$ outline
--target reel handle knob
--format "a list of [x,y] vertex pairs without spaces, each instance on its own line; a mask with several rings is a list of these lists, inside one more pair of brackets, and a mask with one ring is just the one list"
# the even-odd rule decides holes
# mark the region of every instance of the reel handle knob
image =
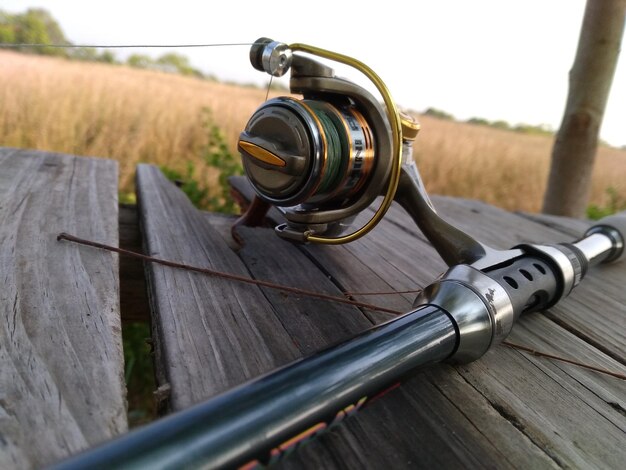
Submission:
[[277,171],[294,176],[301,175],[305,172],[307,164],[307,158],[303,156],[287,153],[278,147],[273,141],[260,137],[251,135],[244,131],[240,134],[240,138],[238,144],[238,148],[241,153],[243,158],[248,158],[253,159],[254,164],[265,169]]

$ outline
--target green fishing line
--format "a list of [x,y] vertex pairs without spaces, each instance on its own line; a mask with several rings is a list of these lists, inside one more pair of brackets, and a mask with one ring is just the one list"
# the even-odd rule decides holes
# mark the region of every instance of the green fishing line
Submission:
[[348,140],[340,120],[335,114],[312,102],[310,104],[321,125],[326,136],[327,144],[327,167],[317,192],[318,194],[328,191],[333,192],[341,182],[345,164],[343,156],[348,150]]

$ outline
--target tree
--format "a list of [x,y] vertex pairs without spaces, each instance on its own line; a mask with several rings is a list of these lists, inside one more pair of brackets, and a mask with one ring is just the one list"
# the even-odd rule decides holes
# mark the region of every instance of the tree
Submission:
[[[25,13],[13,15],[0,11],[0,41],[5,43],[48,44],[69,44],[56,20],[46,10],[40,9],[29,9]],[[51,55],[66,55],[66,51],[60,48],[46,47],[41,47],[36,49],[26,48],[18,49],[24,52],[32,52]]]
[[577,217],[583,217],[588,202],[591,186],[591,176],[597,148],[599,132],[620,49],[626,15],[626,0],[587,0],[575,61],[570,72],[568,97],[564,116],[554,144],[548,186],[544,197],[543,212],[547,213]]
[[58,23],[47,10],[34,8],[36,9],[28,9],[24,16],[30,17],[43,24],[45,30],[50,43],[55,44],[69,44],[69,42],[66,38],[59,24]]
[[155,64],[152,58],[146,55],[140,54],[131,54],[127,60],[127,64],[132,67],[141,68],[150,68]]
[[103,51],[102,53],[97,56],[96,61],[106,63],[113,64],[117,63],[117,60],[115,54],[111,51],[106,50],[108,51]]
[[0,10],[0,42],[5,43],[15,43],[15,27],[13,23],[13,16],[6,13]]
[[454,120],[454,116],[444,111],[435,108],[429,107],[431,108],[426,109],[423,114],[427,116],[435,117],[436,118],[446,120]]
[[473,117],[469,119],[468,118],[467,123],[477,125],[489,126],[490,124],[490,122],[486,119],[477,117]]
[[184,75],[189,75],[202,76],[202,73],[192,67],[187,57],[183,55],[175,53],[168,53],[159,57],[156,62],[157,66],[160,70],[172,73],[178,73]]

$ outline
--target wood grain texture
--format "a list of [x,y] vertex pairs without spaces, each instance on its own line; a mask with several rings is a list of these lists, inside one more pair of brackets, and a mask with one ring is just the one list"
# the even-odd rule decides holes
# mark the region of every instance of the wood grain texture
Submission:
[[576,239],[588,229],[592,222],[584,219],[576,219],[568,217],[544,214],[524,213],[517,213],[517,215],[526,218],[535,222],[552,228],[562,233],[569,235],[572,239]]
[[[155,341],[157,377],[160,385],[169,384],[171,392],[169,407],[178,410],[216,394],[297,357],[297,350],[263,294],[256,286],[236,284],[226,280],[162,266],[148,264],[146,270],[153,316],[153,337]],[[156,167],[140,165],[137,170],[137,192],[144,246],[147,254],[181,262],[247,276],[247,269],[218,233],[191,204],[183,193],[166,179]]]
[[117,221],[117,164],[111,161],[24,150],[0,149],[0,292],[0,469],[40,467],[125,431],[127,427],[119,306],[118,260],[116,255],[55,240],[59,232],[66,231],[82,237],[116,245],[118,240]]

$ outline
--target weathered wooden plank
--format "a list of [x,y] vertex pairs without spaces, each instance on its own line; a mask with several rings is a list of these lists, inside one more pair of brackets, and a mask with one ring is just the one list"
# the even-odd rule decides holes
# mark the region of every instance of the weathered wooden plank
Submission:
[[[306,248],[318,262],[318,266],[334,279],[346,279],[350,288],[346,290],[357,292],[374,292],[417,289],[431,281],[431,277],[423,279],[409,278],[386,260],[384,254],[377,252],[369,254],[375,256],[379,255],[376,261],[367,266],[360,260],[359,253],[363,250],[367,251],[370,247],[366,243],[358,245],[329,246],[321,248],[313,245]],[[404,311],[410,308],[414,299],[417,294],[406,294],[404,295],[387,295],[377,297],[377,304],[383,307]],[[233,189],[245,200],[254,196],[254,191],[248,180],[243,177],[231,177],[229,181]],[[273,224],[284,223],[284,218],[275,208],[268,213],[268,220]],[[390,314],[366,312],[373,320],[382,321],[390,318]],[[421,263],[434,261],[443,266],[438,257],[432,255],[425,261],[419,252],[416,261]],[[354,223],[355,226],[372,216],[365,212],[358,215]],[[372,301],[372,296],[355,294],[352,298],[365,302]],[[381,281],[388,278],[394,279],[396,287],[401,284],[402,288],[394,287],[390,284],[381,287]],[[331,261],[340,259],[339,263]]]
[[[540,363],[536,358],[522,357],[522,353],[499,349],[461,370],[463,377],[485,396],[492,406],[518,426],[531,440],[544,449],[560,466],[576,468],[620,468],[626,454],[623,445],[626,423],[622,409],[606,402],[595,394],[597,390],[602,390],[595,381],[594,373],[586,372],[586,384],[582,386],[566,371],[548,362]],[[623,384],[616,382],[614,387],[622,403],[624,399]],[[519,342],[527,343],[528,335],[523,335]],[[572,348],[566,348],[568,357],[572,357]],[[620,370],[619,365],[613,364],[612,370]],[[601,360],[597,352],[593,358]],[[546,335],[555,336],[551,331]]]
[[[153,336],[156,348],[156,370],[160,386],[168,384],[171,390],[170,407],[175,410],[181,409],[298,357],[297,350],[264,296],[256,286],[235,284],[230,281],[157,265],[147,265],[146,271],[153,316]],[[137,171],[137,194],[145,252],[150,255],[246,276],[248,270],[228,247],[222,238],[190,203],[182,192],[168,181],[155,166],[139,165]]]
[[[408,392],[396,392],[395,400],[386,404],[381,401],[352,422],[348,422],[317,443],[293,456],[284,464],[288,467],[323,468],[357,467],[378,468],[384,464],[402,468],[411,462],[436,465],[457,466],[471,464],[476,467],[495,466],[507,467],[518,461],[546,467],[553,465],[552,460],[505,419],[488,406],[487,401],[471,387],[467,385],[453,369],[447,367],[446,372],[455,375],[456,391],[442,393],[435,383],[441,382],[439,377],[433,380],[417,378]],[[299,354],[313,352],[328,344],[345,338],[372,325],[356,308],[302,297],[297,298],[269,289],[262,290],[289,336],[289,340],[299,348]],[[305,288],[313,286],[320,291],[340,295],[340,290],[295,246],[277,238],[271,230],[240,228],[245,243],[239,254],[254,277]],[[476,427],[455,404],[461,399],[482,410],[482,427],[499,430],[490,438],[476,431]],[[210,216],[206,218],[222,236],[228,236],[228,220],[221,216]],[[221,334],[239,335],[239,325],[217,325],[221,328],[234,328]],[[175,346],[195,349],[193,342]],[[177,350],[170,353],[186,355],[184,351]]]
[[[598,354],[598,350],[583,340],[568,333],[561,329],[554,329],[547,318],[542,315],[533,315],[520,321],[508,339],[514,343],[521,343],[536,350],[566,358],[574,359],[579,362],[611,371],[626,374],[626,366],[603,354]],[[624,383],[613,376],[591,372],[581,367],[563,362],[540,358],[533,361],[536,366],[550,374],[549,368],[556,368],[566,371],[567,374],[596,395],[613,408],[623,413],[626,409],[626,392],[624,388]],[[521,354],[529,357],[527,353]],[[625,424],[621,422],[621,427]]]
[[555,229],[562,233],[563,233],[574,239],[580,236],[591,225],[592,221],[581,219],[576,219],[568,217],[544,214],[524,213],[517,213],[517,215],[526,218],[535,222]]
[[117,245],[117,164],[112,161],[24,150],[0,149],[0,277],[3,286],[0,292],[0,468],[23,468],[40,467],[127,430],[119,306],[118,265],[117,255],[58,241],[56,236],[63,231]]
[[[329,344],[350,338],[356,333],[371,327],[372,323],[356,308],[352,306],[304,296],[289,295],[276,289],[262,288],[263,293],[272,306],[281,322],[302,354],[308,355]],[[243,227],[237,231],[245,242],[238,254],[254,278],[313,291],[342,298],[342,293],[333,282],[317,269],[315,265],[293,244],[277,237],[271,229],[254,229]]]

